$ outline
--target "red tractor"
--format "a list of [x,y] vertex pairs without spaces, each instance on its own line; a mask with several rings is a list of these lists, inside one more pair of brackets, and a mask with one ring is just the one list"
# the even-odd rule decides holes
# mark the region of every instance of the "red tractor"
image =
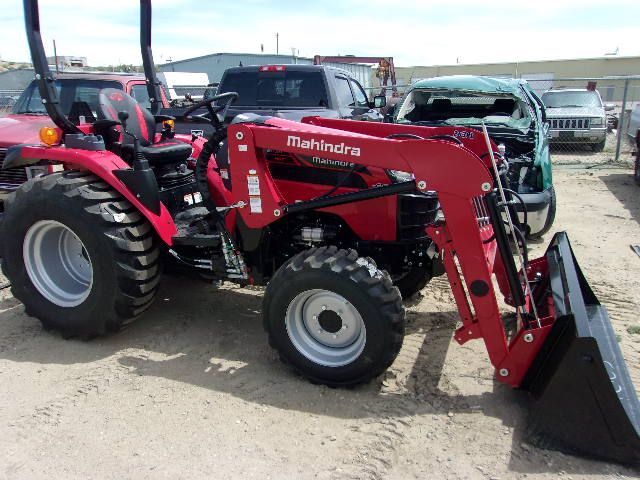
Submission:
[[[378,216],[365,219],[385,231],[396,226],[388,218],[398,195],[408,195],[422,207],[420,224],[411,225],[434,243],[426,254],[443,262],[462,320],[454,335],[459,343],[482,338],[500,381],[531,392],[534,399],[529,431],[532,443],[634,464],[640,462],[640,405],[605,308],[600,305],[580,271],[565,233],[556,234],[544,257],[528,259],[501,182],[498,162],[485,131],[485,160],[461,143],[419,127],[310,118],[301,123],[270,117],[239,116],[226,128],[217,116],[238,96],[230,92],[204,101],[191,110],[206,106],[208,115],[186,119],[211,122],[216,129],[210,138],[183,143],[167,128],[156,134],[156,125],[172,119],[145,111],[123,91],[106,89],[100,93],[99,119],[93,124],[76,125],[60,112],[40,36],[37,0],[24,0],[28,39],[43,102],[55,126],[41,131],[42,144],[11,147],[4,162],[14,166],[42,160],[63,165],[63,171],[30,180],[8,198],[2,230],[3,270],[12,283],[12,292],[44,326],[70,336],[89,337],[113,331],[146,310],[153,301],[165,262],[169,259],[208,279],[267,285],[262,310],[270,344],[300,373],[315,382],[335,386],[355,385],[379,375],[393,362],[402,345],[405,323],[403,301],[389,274],[361,251],[375,252],[375,245],[360,244],[335,221],[369,202],[379,202]],[[297,178],[276,178],[274,154],[286,164],[308,155],[378,171],[403,172],[403,180],[341,191],[319,192],[296,187]],[[151,0],[141,0],[141,48],[152,106],[159,98],[150,46]],[[507,330],[498,303],[498,290],[517,317],[516,331]],[[228,179],[212,157],[223,139],[228,138]],[[390,269],[403,258],[389,258]],[[199,157],[194,166],[190,156],[194,149]],[[513,248],[522,267],[517,268]]]

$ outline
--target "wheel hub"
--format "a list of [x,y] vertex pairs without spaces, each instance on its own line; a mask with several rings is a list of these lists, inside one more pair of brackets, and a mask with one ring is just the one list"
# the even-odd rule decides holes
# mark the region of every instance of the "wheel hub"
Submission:
[[366,342],[366,331],[363,319],[357,309],[352,304],[339,294],[326,290],[316,289],[303,292],[297,295],[289,305],[286,315],[286,326],[289,337],[297,350],[310,360],[324,366],[338,367],[352,362],[361,354]]
[[62,307],[74,307],[84,302],[91,292],[93,280],[93,270],[91,260],[85,246],[75,233],[67,226],[59,222],[51,220],[42,220],[33,224],[26,233],[23,243],[23,257],[26,271],[31,281],[40,294],[55,305]]

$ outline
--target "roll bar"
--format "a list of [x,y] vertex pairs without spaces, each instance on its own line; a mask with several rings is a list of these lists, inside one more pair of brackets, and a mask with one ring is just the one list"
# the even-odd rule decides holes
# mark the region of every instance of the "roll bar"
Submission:
[[151,113],[155,115],[159,112],[161,105],[161,85],[156,74],[151,45],[152,35],[152,11],[151,0],[140,0],[140,45],[144,71],[147,83],[147,88],[151,106]]
[[[83,132],[67,118],[60,108],[58,95],[55,85],[55,78],[48,66],[40,30],[39,7],[38,0],[23,0],[25,23],[25,28],[36,79],[43,104],[52,121],[66,134],[78,134]],[[155,66],[151,46],[151,35],[152,15],[151,0],[140,0],[140,45],[143,64],[151,106],[151,113],[155,115],[159,112],[161,104],[161,92],[160,83],[155,72]]]
[[48,114],[54,123],[66,134],[73,134],[82,133],[79,128],[72,123],[63,113],[59,107],[59,101],[57,91],[55,87],[55,79],[49,69],[41,37],[38,0],[24,0],[24,10],[26,33],[35,74],[35,78],[38,83],[39,90],[43,104]]

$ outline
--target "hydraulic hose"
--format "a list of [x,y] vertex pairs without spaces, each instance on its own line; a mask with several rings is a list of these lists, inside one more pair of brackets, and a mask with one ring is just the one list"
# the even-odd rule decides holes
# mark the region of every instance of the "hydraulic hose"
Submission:
[[209,186],[207,177],[208,167],[211,156],[216,154],[220,147],[220,143],[227,138],[227,129],[223,128],[213,133],[204,145],[202,150],[196,162],[195,174],[197,187],[202,196],[204,206],[211,212],[216,212],[216,207]]
[[521,196],[513,190],[504,188],[504,191],[507,192],[513,196],[520,202],[522,206],[523,216],[523,222],[526,226],[528,223],[528,214],[526,204]]

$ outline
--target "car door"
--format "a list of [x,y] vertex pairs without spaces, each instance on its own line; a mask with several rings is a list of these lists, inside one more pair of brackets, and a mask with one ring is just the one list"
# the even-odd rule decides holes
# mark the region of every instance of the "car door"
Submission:
[[353,119],[356,109],[356,102],[354,98],[353,93],[349,84],[349,80],[346,76],[338,74],[334,77],[335,93],[338,111],[340,117],[346,119]]
[[373,109],[362,86],[354,79],[350,77],[349,81],[355,101],[355,105],[353,119],[357,120],[381,122],[383,119],[383,115],[378,111]]
[[549,142],[549,124],[546,118],[546,110],[542,101],[532,89],[526,85],[521,85],[521,91],[528,100],[529,106],[531,113],[535,120],[536,135],[535,158],[534,163],[540,167],[542,176],[542,189],[548,189],[553,185],[552,176],[552,167]]

